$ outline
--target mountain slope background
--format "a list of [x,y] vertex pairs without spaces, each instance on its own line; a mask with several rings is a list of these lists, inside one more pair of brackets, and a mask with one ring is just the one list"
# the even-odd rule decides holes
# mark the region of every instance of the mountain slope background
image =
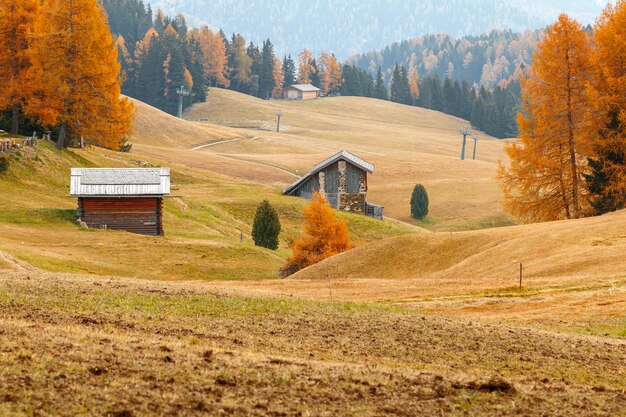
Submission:
[[381,0],[366,1],[348,0],[341,1],[321,0],[310,2],[302,0],[256,0],[252,1],[230,0],[157,0],[151,2],[153,9],[161,8],[168,14],[184,13],[193,25],[208,24],[216,28],[221,28],[227,33],[238,32],[255,43],[267,38],[271,38],[279,54],[295,54],[304,47],[316,51],[324,50],[335,53],[340,59],[369,50],[381,48],[390,43],[421,35],[444,32],[456,37],[486,33],[494,29],[509,29],[515,31],[541,28],[553,22],[561,12],[565,12],[587,24],[592,22],[606,4],[607,0],[586,0],[539,2],[531,3],[519,0],[504,2],[493,0],[400,0],[392,2]]

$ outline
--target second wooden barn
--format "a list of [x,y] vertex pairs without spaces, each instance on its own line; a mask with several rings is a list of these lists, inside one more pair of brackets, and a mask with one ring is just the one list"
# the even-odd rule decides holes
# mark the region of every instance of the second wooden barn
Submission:
[[170,193],[170,173],[169,168],[72,168],[71,177],[70,196],[78,198],[78,207],[77,214],[78,220],[86,224],[89,228],[121,230],[144,235],[164,236],[163,221],[163,197]]
[[374,166],[346,150],[342,151],[317,164],[306,174],[287,188],[283,190],[283,194],[310,199],[315,191],[325,196],[330,206],[340,210],[362,214],[382,220],[383,216],[383,207],[367,202],[368,180],[368,174],[373,174]]

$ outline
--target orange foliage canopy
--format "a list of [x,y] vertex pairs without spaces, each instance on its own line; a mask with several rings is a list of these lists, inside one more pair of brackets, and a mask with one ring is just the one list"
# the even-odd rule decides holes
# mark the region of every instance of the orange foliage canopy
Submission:
[[52,126],[61,125],[61,131],[57,146],[62,148],[69,133],[84,137],[94,144],[115,149],[120,147],[131,130],[133,107],[127,98],[121,97],[120,66],[117,60],[117,48],[111,37],[105,12],[100,3],[92,0],[45,0],[35,22],[29,56],[32,62],[29,75],[32,92],[27,101],[26,112],[38,119],[42,124]]
[[336,58],[334,54],[329,54],[325,52],[322,52],[319,57],[318,64],[320,75],[321,86],[324,94],[331,92],[337,92],[342,85],[343,81],[341,66]]
[[230,82],[226,77],[227,70],[226,59],[226,48],[223,40],[219,33],[212,32],[206,25],[198,29],[191,30],[190,34],[200,45],[203,55],[203,64],[205,76],[210,80],[212,85],[218,85],[224,87],[229,87]]
[[299,75],[298,82],[301,84],[309,84],[311,81],[310,76],[311,72],[315,72],[315,68],[310,64],[313,59],[313,55],[311,51],[305,48],[299,55],[299,62],[298,77]]
[[303,234],[292,244],[293,253],[283,270],[284,275],[289,275],[332,256],[348,250],[352,248],[347,225],[343,219],[336,219],[334,211],[327,203],[326,198],[316,192],[313,196],[311,203],[305,208],[304,213],[306,221]]
[[518,115],[520,130],[520,142],[508,144],[505,149],[510,159],[510,167],[500,164],[498,178],[503,188],[505,209],[524,221],[541,221],[582,217],[590,207],[587,198],[588,191],[584,176],[587,171],[587,159],[590,155],[594,123],[587,92],[587,84],[593,73],[590,39],[580,24],[565,15],[561,15],[556,23],[550,27],[535,52],[533,65],[527,77],[522,79],[523,112]]
[[274,56],[274,64],[273,73],[276,84],[272,92],[272,96],[275,98],[279,98],[282,94],[282,85],[284,81],[284,75],[282,69],[282,63],[280,59]]
[[39,0],[1,0],[0,5],[0,76],[1,83],[0,92],[0,109],[11,109],[13,113],[12,133],[17,134],[19,110],[26,97],[28,84],[26,74],[31,62],[27,54],[28,44],[28,32],[36,17],[39,7]]
[[418,98],[419,100],[419,74],[416,68],[412,67],[409,72],[409,87],[410,95],[414,103]]

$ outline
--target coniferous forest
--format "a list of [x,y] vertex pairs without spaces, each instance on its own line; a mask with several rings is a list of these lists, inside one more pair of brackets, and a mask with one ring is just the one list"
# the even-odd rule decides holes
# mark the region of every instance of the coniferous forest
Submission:
[[351,57],[341,66],[334,55],[322,52],[317,57],[305,48],[298,56],[277,56],[270,38],[256,44],[235,33],[230,35],[204,27],[194,29],[188,25],[183,15],[167,16],[160,10],[153,11],[150,5],[140,0],[104,0],[112,33],[117,36],[117,45],[123,72],[123,93],[172,114],[176,113],[179,96],[176,92],[182,85],[192,93],[184,99],[184,108],[205,100],[207,87],[218,86],[266,99],[281,96],[282,88],[295,83],[310,83],[322,89],[324,94],[371,97],[432,109],[469,120],[475,128],[500,138],[517,136],[516,115],[520,108],[520,77],[530,63],[535,44],[542,35],[542,31],[517,34],[509,31],[492,33],[482,36],[457,39],[444,35],[421,37],[391,45],[383,50]]

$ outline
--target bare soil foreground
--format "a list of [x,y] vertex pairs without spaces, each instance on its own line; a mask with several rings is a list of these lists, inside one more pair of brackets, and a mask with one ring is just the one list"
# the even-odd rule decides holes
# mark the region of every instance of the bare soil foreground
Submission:
[[279,416],[394,415],[398,416],[439,415],[617,416],[626,414],[626,340],[615,338],[573,335],[425,315],[411,307],[304,300],[298,298],[246,297],[217,291],[208,283],[172,283],[42,272],[5,256],[0,262],[0,416],[137,416],[266,415]]

